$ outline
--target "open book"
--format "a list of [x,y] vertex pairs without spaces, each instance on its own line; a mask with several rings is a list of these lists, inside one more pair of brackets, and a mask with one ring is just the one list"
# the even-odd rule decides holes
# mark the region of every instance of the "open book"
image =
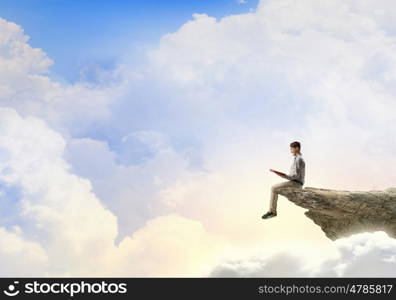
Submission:
[[268,169],[272,172],[273,172],[278,175],[282,177],[285,176],[286,176],[286,174],[282,172],[271,169]]

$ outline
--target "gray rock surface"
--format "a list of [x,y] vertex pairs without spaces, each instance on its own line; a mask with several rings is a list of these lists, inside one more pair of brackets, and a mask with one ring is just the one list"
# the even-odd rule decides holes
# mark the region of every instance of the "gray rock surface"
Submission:
[[392,187],[382,191],[378,190],[363,191],[334,190],[309,187],[305,187],[302,189],[288,188],[283,190],[280,194],[286,197],[290,201],[299,206],[308,209],[304,214],[309,218],[323,230],[327,237],[333,240],[351,235],[351,234],[365,232],[371,232],[379,230],[384,231],[391,237],[396,238],[396,188]]

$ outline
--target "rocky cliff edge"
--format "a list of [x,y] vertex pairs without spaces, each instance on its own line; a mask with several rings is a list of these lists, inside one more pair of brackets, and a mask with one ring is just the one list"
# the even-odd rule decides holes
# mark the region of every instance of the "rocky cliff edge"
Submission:
[[304,214],[322,229],[328,238],[335,240],[342,237],[346,237],[352,234],[361,232],[384,231],[391,237],[396,238],[396,188],[394,187],[381,191],[377,190],[367,191],[358,191],[336,190],[308,187],[302,189],[288,188],[283,190],[280,194],[286,197],[290,201],[299,206],[308,210]]

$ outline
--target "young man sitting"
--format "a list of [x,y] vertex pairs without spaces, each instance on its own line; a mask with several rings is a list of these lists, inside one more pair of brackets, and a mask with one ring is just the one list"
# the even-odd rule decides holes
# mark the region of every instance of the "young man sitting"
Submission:
[[271,188],[271,194],[270,207],[269,211],[262,216],[263,220],[277,215],[277,205],[278,195],[282,189],[293,187],[296,188],[302,188],[304,183],[305,171],[305,161],[303,160],[301,152],[300,153],[301,146],[299,142],[295,141],[290,144],[290,151],[294,157],[293,163],[291,167],[289,175],[277,172],[276,173],[283,178],[288,179],[288,181],[275,184]]

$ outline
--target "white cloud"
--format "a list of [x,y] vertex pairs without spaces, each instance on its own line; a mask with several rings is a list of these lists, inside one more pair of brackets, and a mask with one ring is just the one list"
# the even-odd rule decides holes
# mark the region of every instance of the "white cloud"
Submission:
[[[2,210],[7,211],[13,209],[13,213],[9,231],[0,227],[0,242],[3,246],[0,255],[1,261],[11,259],[10,263],[4,263],[3,275],[12,276],[30,275],[69,276],[119,275],[152,276],[156,275],[171,276],[175,274],[196,274],[203,271],[200,264],[205,261],[213,261],[225,241],[223,237],[217,237],[208,233],[199,221],[190,220],[176,214],[151,219],[131,236],[124,238],[118,248],[114,243],[117,233],[116,217],[106,209],[92,191],[90,182],[71,173],[70,166],[63,158],[65,143],[61,135],[51,129],[41,120],[35,117],[21,117],[13,108],[0,108],[0,129],[2,133],[0,140],[1,157],[0,164],[0,180],[4,193],[10,185],[18,186],[22,195],[14,198],[15,202],[2,204]],[[25,255],[13,269],[10,264],[21,256]],[[173,263],[179,259],[179,264]],[[186,247],[186,241],[190,248]]]
[[[189,176],[188,161],[174,150],[160,133],[152,131],[132,132],[125,136],[121,153],[114,153],[105,142],[95,140],[87,138],[70,140],[65,150],[65,157],[73,166],[71,171],[84,178],[88,178],[92,184],[96,194],[103,202],[118,218],[119,235],[117,241],[142,226],[149,219],[167,212],[161,208],[161,200],[158,195],[161,190],[175,180]],[[140,151],[147,153],[148,157],[143,157],[142,161],[125,164],[125,161],[119,161],[120,157],[125,160],[133,158],[133,151]]]
[[79,82],[75,84],[63,84],[53,81],[49,77],[49,67],[54,63],[41,48],[32,48],[28,43],[30,37],[25,34],[21,26],[1,18],[0,19],[0,105],[14,108],[24,116],[33,115],[45,119],[54,128],[65,134],[83,134],[92,126],[92,122],[109,118],[110,114],[109,105],[122,95],[123,85],[121,80],[116,80],[118,76],[118,70],[108,73],[109,84],[92,85],[87,82]]
[[[234,153],[228,155],[228,144],[233,139],[246,135],[255,136],[256,141],[266,139],[265,148],[279,147],[271,137],[274,131],[278,134],[284,134],[285,140],[281,142],[286,146],[292,140],[302,140],[303,151],[310,163],[308,178],[312,185],[325,185],[329,187],[350,189],[385,188],[395,182],[394,171],[384,174],[381,170],[396,163],[394,153],[388,149],[395,148],[393,123],[396,119],[393,112],[396,108],[394,83],[396,79],[393,66],[396,62],[396,43],[394,31],[395,21],[387,17],[394,8],[390,1],[334,1],[327,3],[311,1],[282,1],[261,1],[255,13],[228,16],[218,20],[205,14],[194,14],[193,19],[185,24],[177,31],[163,36],[159,47],[150,52],[153,71],[181,94],[180,103],[188,102],[196,111],[197,120],[216,125],[211,127],[212,131],[204,126],[195,136],[204,141],[206,147],[212,151],[204,157],[206,162],[216,161],[221,157],[230,157],[235,161]],[[253,143],[245,148],[261,147],[259,142]],[[217,147],[221,147],[222,155],[212,152]],[[360,172],[364,163],[366,172]],[[323,175],[323,169],[329,170]]]
[[39,243],[29,241],[20,236],[18,230],[9,231],[1,227],[0,228],[0,262],[1,266],[0,275],[3,277],[8,277],[14,275],[33,276],[39,274],[42,276],[46,273],[49,266],[49,260],[46,253]]
[[0,127],[2,134],[0,138],[0,147],[5,155],[1,156],[0,167],[0,179],[6,190],[8,185],[15,185],[19,187],[21,195],[15,199],[13,203],[6,204],[1,208],[6,211],[12,206],[17,206],[13,216],[15,224],[20,227],[22,238],[40,245],[47,253],[48,258],[51,263],[48,272],[57,274],[74,270],[94,268],[97,259],[112,243],[117,231],[115,216],[105,209],[92,192],[90,182],[67,172],[70,167],[63,159],[62,155],[65,142],[58,133],[48,128],[45,122],[35,117],[29,117],[23,118],[10,108],[0,108]]
[[273,249],[272,252],[267,250],[263,247],[250,257],[245,257],[229,259],[224,259],[214,267],[208,276],[215,277],[395,277],[396,273],[396,240],[390,237],[384,232],[379,231],[372,233],[362,233],[353,235],[347,238],[336,240],[332,246],[328,248],[312,248],[299,244],[296,245],[290,244],[286,247]]
[[149,220],[143,228],[134,232],[132,236],[123,239],[110,260],[112,267],[108,272],[117,276],[182,277],[198,277],[205,276],[209,270],[208,267],[217,261],[223,252],[227,242],[225,237],[208,233],[205,227],[198,221],[183,217],[176,214],[171,214]]

